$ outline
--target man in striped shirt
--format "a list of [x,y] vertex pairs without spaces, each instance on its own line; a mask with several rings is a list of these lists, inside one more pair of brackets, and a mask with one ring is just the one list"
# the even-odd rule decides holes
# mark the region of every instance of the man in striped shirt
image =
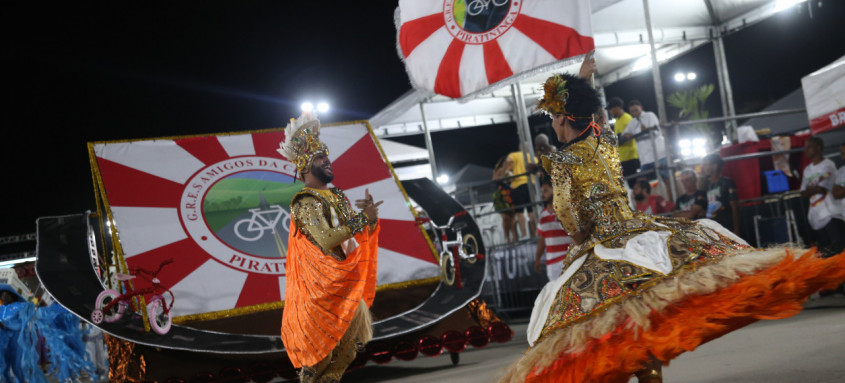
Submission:
[[563,228],[555,215],[552,204],[553,196],[553,190],[549,179],[544,177],[542,184],[542,196],[545,206],[539,217],[537,228],[538,239],[534,270],[540,274],[542,266],[541,260],[544,253],[546,256],[546,270],[550,281],[558,278],[562,271],[562,266],[572,239]]

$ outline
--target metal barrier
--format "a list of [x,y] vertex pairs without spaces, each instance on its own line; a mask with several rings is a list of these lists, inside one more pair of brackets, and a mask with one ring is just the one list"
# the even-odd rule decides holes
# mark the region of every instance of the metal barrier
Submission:
[[805,239],[809,235],[807,219],[807,209],[806,202],[802,199],[799,191],[788,191],[786,192],[740,201],[741,216],[751,216],[755,243],[751,243],[758,247],[764,247],[789,243],[794,243],[801,247],[805,245]]
[[489,248],[487,256],[487,278],[481,294],[487,302],[499,312],[509,312],[530,311],[539,292],[549,282],[545,271],[538,273],[533,269],[537,243],[535,239],[528,239],[509,244]]

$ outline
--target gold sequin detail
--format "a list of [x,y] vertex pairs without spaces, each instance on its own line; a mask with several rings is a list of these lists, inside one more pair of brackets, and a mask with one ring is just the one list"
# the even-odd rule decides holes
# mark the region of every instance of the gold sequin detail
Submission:
[[617,150],[611,138],[603,136],[591,137],[575,143],[559,152],[548,155],[544,162],[552,178],[554,194],[554,209],[565,230],[571,233],[586,227],[589,221],[593,221],[595,226],[592,236],[584,244],[570,248],[565,265],[569,264],[598,243],[621,233],[626,229],[622,223],[635,217],[628,204],[627,192],[624,186]]
[[[595,226],[590,236],[584,243],[570,248],[566,263],[566,267],[579,257],[587,257],[581,267],[558,291],[544,326],[540,339],[554,330],[586,320],[604,311],[611,305],[621,300],[637,296],[644,290],[662,281],[706,264],[718,262],[726,256],[740,252],[748,248],[704,226],[697,225],[686,219],[655,216],[632,211],[629,206],[614,138],[605,135],[598,137],[589,137],[544,158],[544,163],[552,178],[554,190],[554,206],[556,214],[566,230],[572,232],[584,227],[592,220]],[[624,248],[630,239],[647,231],[662,231],[670,233],[666,244],[673,271],[667,275],[626,261],[604,260],[594,254],[593,249],[598,244],[614,249]]]
[[363,213],[358,213],[353,210],[348,200],[340,189],[336,188],[323,190],[306,187],[294,196],[291,206],[292,217],[297,229],[302,231],[310,241],[321,249],[324,254],[330,255],[341,262],[346,256],[340,247],[341,243],[354,235],[366,226],[367,218]]

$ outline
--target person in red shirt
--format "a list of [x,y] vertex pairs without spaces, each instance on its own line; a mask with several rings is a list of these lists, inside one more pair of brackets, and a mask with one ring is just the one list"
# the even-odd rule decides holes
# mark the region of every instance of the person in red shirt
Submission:
[[539,273],[542,271],[543,258],[545,254],[546,273],[551,282],[560,276],[568,250],[572,240],[555,215],[553,205],[553,189],[549,177],[544,177],[542,181],[542,198],[545,203],[545,206],[540,215],[537,227],[537,236],[538,240],[535,258],[534,270]]
[[658,195],[651,195],[651,186],[648,180],[643,178],[638,178],[635,183],[633,189],[634,198],[636,202],[636,210],[649,214],[655,215],[672,212],[674,209],[674,203],[671,202]]

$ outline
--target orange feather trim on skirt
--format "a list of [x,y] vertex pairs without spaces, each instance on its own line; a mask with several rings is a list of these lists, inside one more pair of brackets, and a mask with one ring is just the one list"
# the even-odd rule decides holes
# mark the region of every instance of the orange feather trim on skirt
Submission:
[[[379,225],[373,230],[366,229],[354,236],[359,246],[342,262],[324,253],[296,228],[292,219],[291,225],[286,267],[285,304],[282,321],[281,334],[288,356],[295,367],[314,366],[323,359],[334,349],[349,327],[362,300],[369,308],[372,304],[375,293],[377,269],[377,258]],[[370,339],[359,339],[364,343]]]
[[[626,382],[652,355],[666,363],[686,351],[691,351],[702,344],[761,319],[766,320],[788,318],[800,312],[809,296],[822,289],[832,289],[845,280],[845,253],[824,259],[818,257],[815,250],[808,251],[796,259],[789,250],[781,250],[787,254],[773,265],[756,271],[739,269],[734,279],[725,268],[714,272],[704,267],[664,281],[651,289],[667,288],[681,295],[679,299],[671,302],[621,302],[620,305],[630,304],[636,308],[626,307],[614,312],[605,312],[591,319],[595,323],[574,325],[590,325],[591,328],[561,328],[548,336],[526,352],[525,356],[510,368],[503,380],[507,382]],[[695,284],[696,274],[704,272],[704,278],[717,280],[718,289],[700,294],[685,284]],[[630,312],[650,307],[645,324],[639,323]],[[661,295],[644,293],[642,297],[633,297],[629,300],[659,300]],[[596,327],[606,326],[614,322],[612,327],[596,331]],[[719,267],[722,262],[708,267]]]

